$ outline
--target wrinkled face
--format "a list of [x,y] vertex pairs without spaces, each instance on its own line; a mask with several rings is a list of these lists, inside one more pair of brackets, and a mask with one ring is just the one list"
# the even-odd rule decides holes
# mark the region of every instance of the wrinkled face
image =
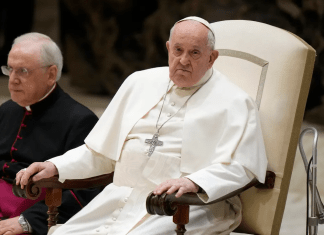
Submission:
[[219,53],[215,50],[211,50],[207,45],[208,28],[199,22],[187,21],[183,21],[176,24],[170,40],[166,44],[168,50],[169,62],[169,75],[171,80],[179,87],[189,87],[195,84],[203,77],[207,70],[211,68]]
[[[8,67],[14,68],[9,77],[9,82],[8,87],[11,95],[11,99],[15,102],[24,107],[35,103],[43,97],[51,88],[55,82],[55,77],[53,81],[53,79],[50,70],[52,70],[51,67],[45,68],[41,68],[42,66],[40,62],[40,52],[39,45],[34,43],[27,42],[23,42],[14,46],[11,50],[8,57]],[[28,71],[28,76],[26,77],[20,76],[15,72],[20,68],[26,68]]]

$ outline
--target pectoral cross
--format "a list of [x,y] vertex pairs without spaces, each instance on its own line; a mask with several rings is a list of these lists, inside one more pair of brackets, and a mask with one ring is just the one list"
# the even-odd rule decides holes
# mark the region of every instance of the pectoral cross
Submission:
[[152,139],[147,139],[146,138],[145,143],[147,143],[151,145],[149,150],[148,154],[149,158],[153,153],[155,149],[156,146],[162,146],[163,144],[163,142],[158,140],[158,136],[159,136],[158,132],[154,134]]

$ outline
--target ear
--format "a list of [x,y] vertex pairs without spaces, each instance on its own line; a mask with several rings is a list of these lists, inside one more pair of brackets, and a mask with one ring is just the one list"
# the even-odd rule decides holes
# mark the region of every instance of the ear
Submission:
[[209,62],[208,69],[210,69],[213,65],[215,61],[218,57],[219,56],[219,52],[216,50],[212,50],[212,53],[211,51]]
[[170,44],[168,40],[166,43],[166,46],[169,53],[170,51],[169,52],[170,49]]
[[56,80],[56,78],[58,70],[56,65],[53,65],[51,66],[47,69],[48,83],[49,86],[53,86],[55,84]]

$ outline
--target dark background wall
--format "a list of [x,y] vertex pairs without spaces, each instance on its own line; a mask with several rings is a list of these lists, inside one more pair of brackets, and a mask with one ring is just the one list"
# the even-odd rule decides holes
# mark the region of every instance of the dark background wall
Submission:
[[252,20],[262,22],[288,30],[298,35],[317,50],[317,58],[307,108],[311,109],[321,104],[321,98],[323,94],[324,56],[323,52],[324,44],[324,28],[323,24],[324,0],[152,0],[148,1],[132,0],[49,0],[45,1],[37,0],[13,0],[3,2],[0,11],[0,44],[1,48],[0,55],[2,64],[6,64],[6,56],[10,48],[12,39],[16,36],[34,29],[41,29],[59,43],[63,51],[65,62],[64,72],[68,73],[72,84],[83,88],[89,92],[103,94],[113,95],[126,77],[134,71],[159,66],[167,66],[167,54],[165,43],[169,36],[169,30],[176,21],[187,16],[194,15],[202,17],[211,22],[234,19]]

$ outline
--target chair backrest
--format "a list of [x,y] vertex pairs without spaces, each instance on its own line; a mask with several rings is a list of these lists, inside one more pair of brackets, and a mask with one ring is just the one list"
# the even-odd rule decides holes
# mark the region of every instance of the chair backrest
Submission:
[[269,190],[252,188],[241,194],[243,206],[243,220],[237,231],[247,233],[267,235],[274,235],[279,233],[287,196],[298,139],[311,79],[315,58],[315,50],[296,35],[282,29],[258,22],[241,20],[219,21],[212,24],[216,37],[216,48],[221,53],[214,65],[216,69],[220,71],[254,98],[259,107],[261,122],[270,169],[276,173],[275,189]]

